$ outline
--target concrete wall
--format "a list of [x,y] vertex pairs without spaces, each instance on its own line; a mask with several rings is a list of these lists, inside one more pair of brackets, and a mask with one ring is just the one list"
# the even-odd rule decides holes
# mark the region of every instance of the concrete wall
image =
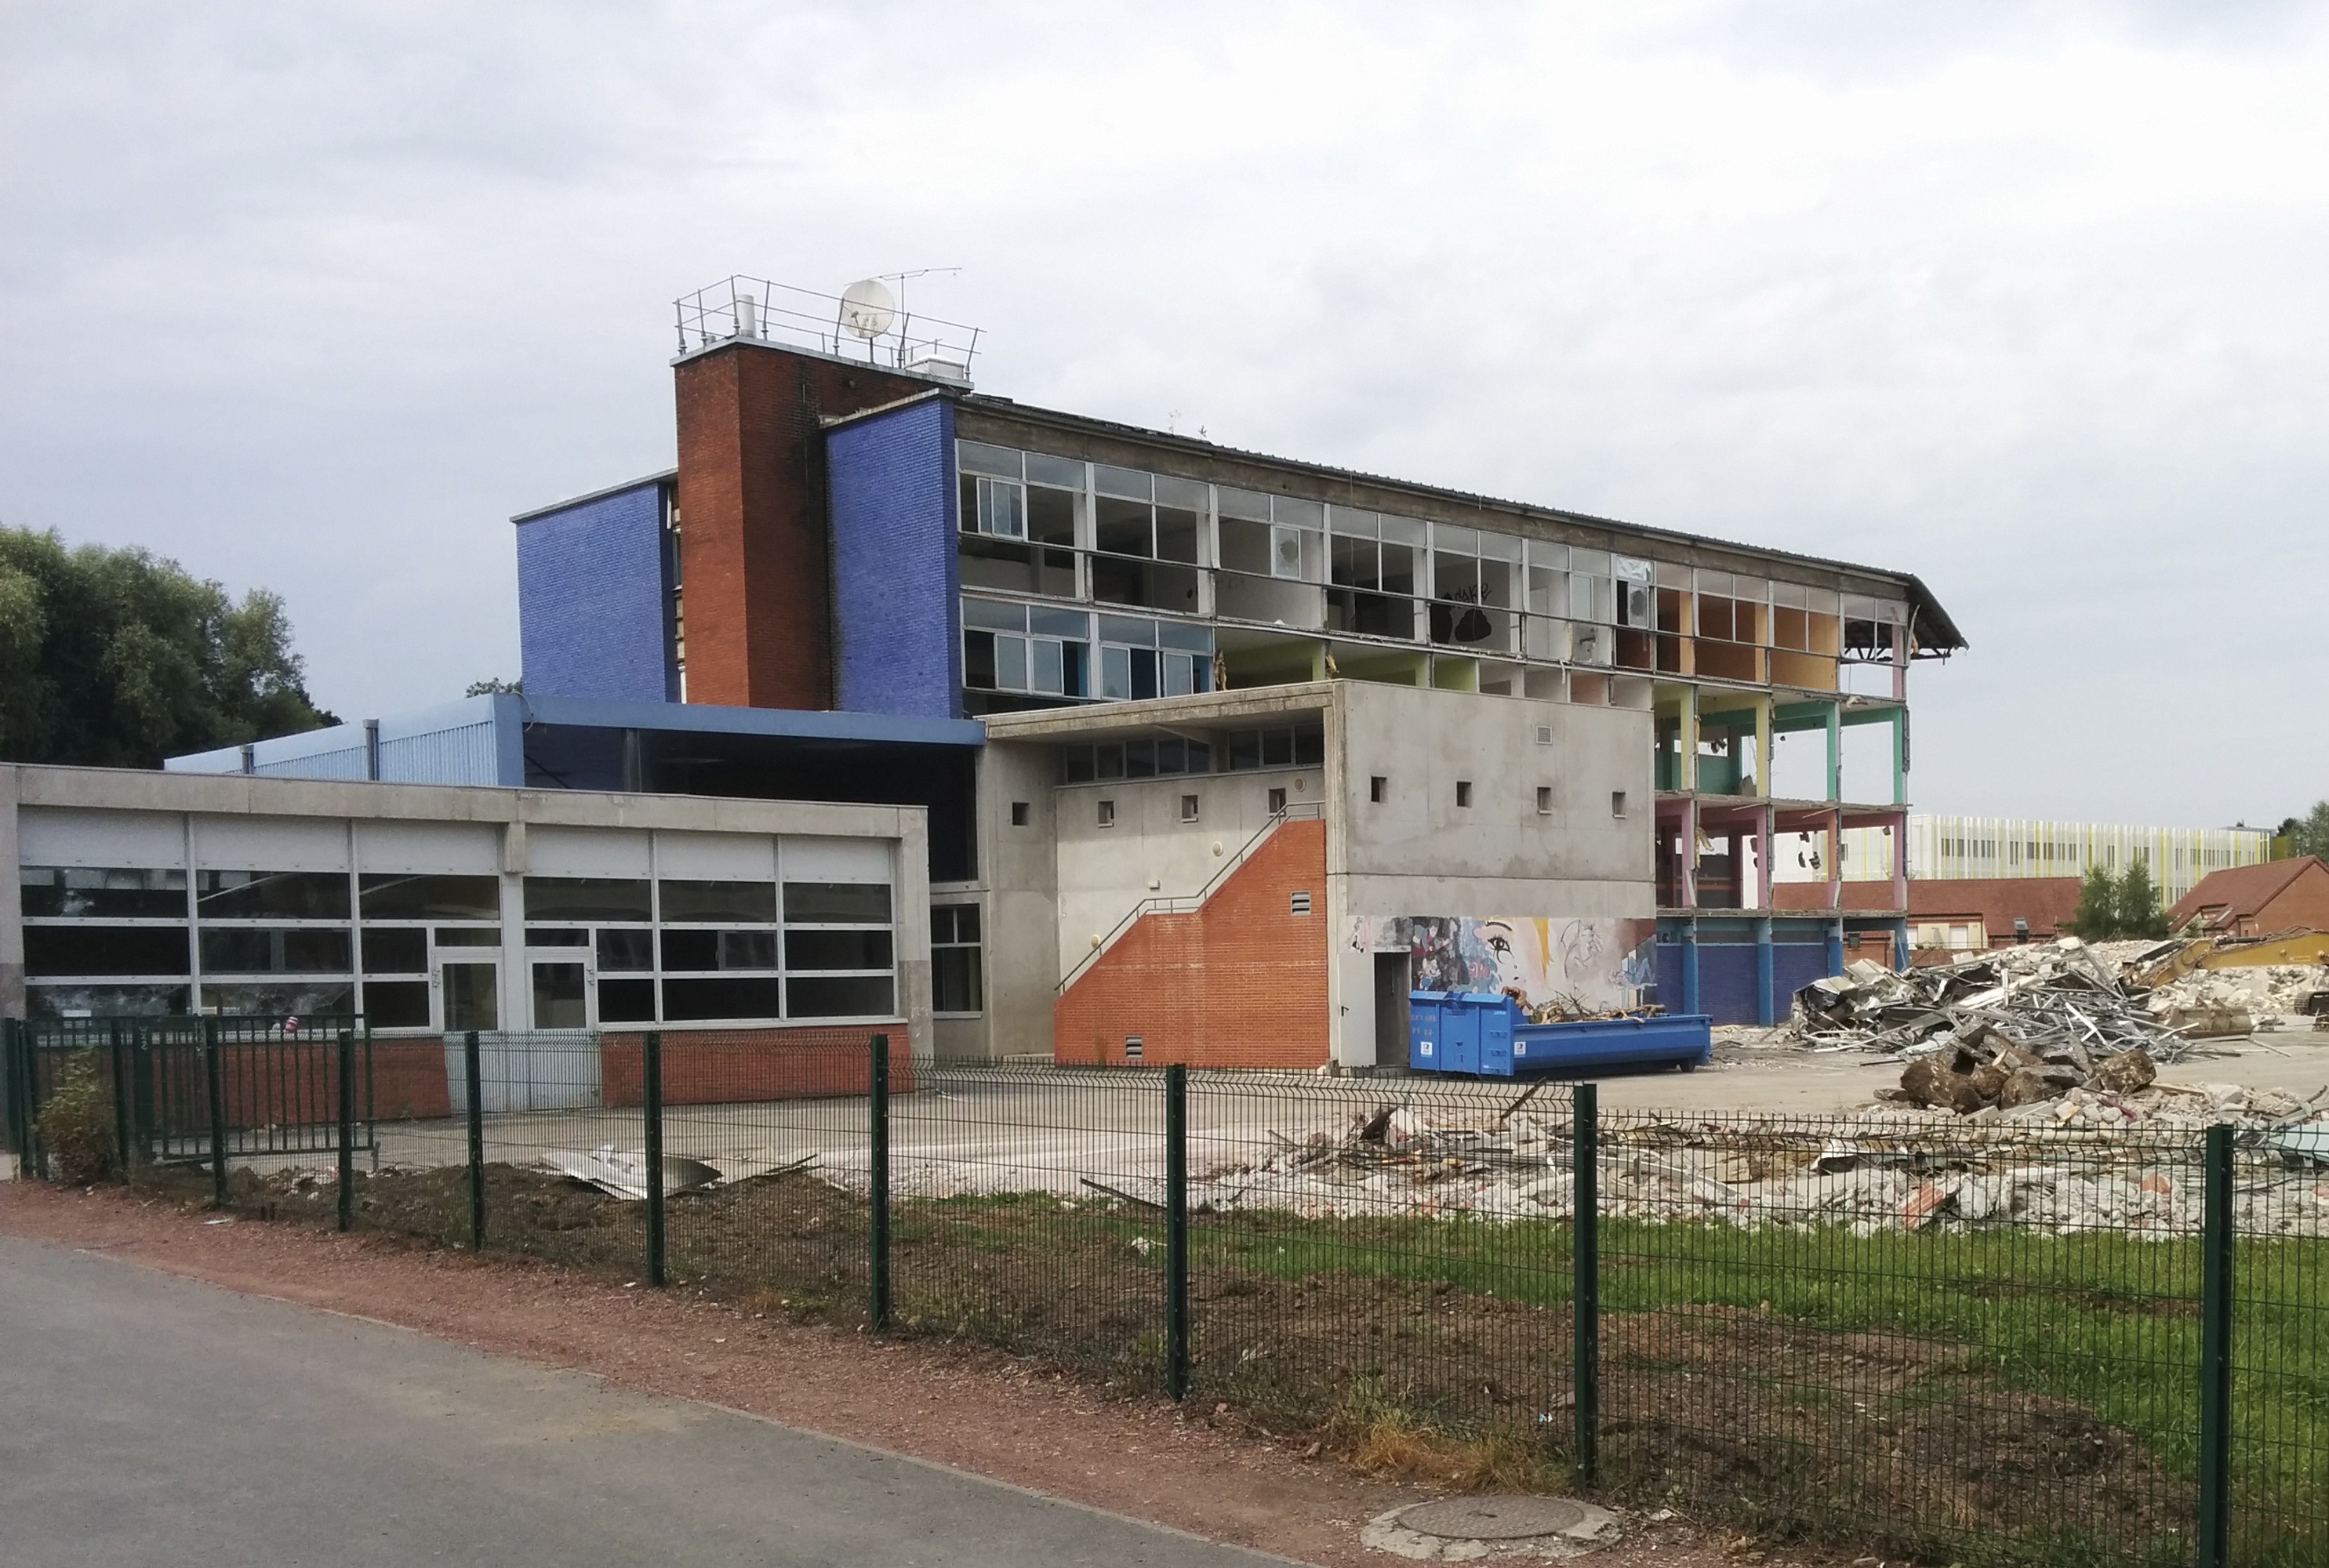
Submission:
[[664,484],[652,480],[520,520],[517,526],[520,633],[524,688],[534,694],[660,701],[678,699],[671,642],[671,592],[665,565]]
[[[1360,934],[1359,921],[1377,916],[1425,915],[1651,918],[1655,916],[1651,715],[1645,711],[1345,681],[1328,717],[1328,913],[1336,938],[1330,946],[1334,1060],[1356,1066],[1375,1061],[1374,952]],[[1551,813],[1537,811],[1538,787],[1552,789]],[[1627,816],[1613,817],[1611,795],[1627,793]],[[1385,779],[1385,801],[1371,800],[1371,779]],[[1457,805],[1457,782],[1470,784],[1469,805]]]
[[[1043,745],[991,744],[980,754],[976,826],[981,854],[985,1010],[975,1031],[957,1024],[959,1047],[941,1033],[941,1051],[993,1057],[1049,1053],[1052,1043],[1052,1006],[1061,972],[1057,961],[1056,755]],[[1014,803],[1027,806],[1028,822],[1014,826],[1011,815]]]
[[843,710],[958,718],[961,680],[952,401],[935,395],[834,427],[825,438],[832,526],[836,706]]
[[[1052,984],[1090,953],[1094,936],[1106,937],[1143,899],[1192,897],[1201,891],[1268,821],[1268,792],[1284,787],[1289,803],[1319,802],[1325,788],[1324,769],[1308,767],[1143,780],[1121,780],[1057,786],[1057,953]],[[1179,818],[1182,797],[1193,794],[1201,802],[1198,822],[1184,823]],[[1103,800],[1115,803],[1115,826],[1098,826],[1098,805]]]

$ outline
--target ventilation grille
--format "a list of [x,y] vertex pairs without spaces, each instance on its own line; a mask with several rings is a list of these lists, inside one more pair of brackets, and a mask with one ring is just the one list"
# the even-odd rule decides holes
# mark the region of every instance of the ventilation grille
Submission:
[[1290,914],[1297,916],[1306,916],[1312,913],[1312,894],[1306,890],[1297,890],[1290,894]]

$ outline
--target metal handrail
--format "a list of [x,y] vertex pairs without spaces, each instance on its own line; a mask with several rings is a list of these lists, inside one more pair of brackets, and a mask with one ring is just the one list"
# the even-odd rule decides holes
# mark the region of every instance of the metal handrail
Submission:
[[1287,821],[1317,819],[1323,817],[1323,802],[1289,803],[1270,815],[1259,830],[1232,854],[1200,890],[1192,895],[1162,896],[1140,900],[1059,981],[1054,992],[1063,992],[1092,963],[1106,953],[1137,920],[1148,913],[1183,912],[1202,906],[1224,878],[1239,868],[1259,844]]

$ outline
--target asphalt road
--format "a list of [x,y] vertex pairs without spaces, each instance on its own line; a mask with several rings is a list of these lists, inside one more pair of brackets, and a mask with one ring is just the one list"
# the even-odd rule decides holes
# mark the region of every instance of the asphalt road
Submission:
[[472,1564],[541,1568],[1023,1568],[1038,1563],[1248,1568],[1280,1562],[701,1404],[621,1393],[589,1377],[475,1352],[415,1333],[233,1293],[104,1258],[0,1236],[0,1561],[13,1568]]

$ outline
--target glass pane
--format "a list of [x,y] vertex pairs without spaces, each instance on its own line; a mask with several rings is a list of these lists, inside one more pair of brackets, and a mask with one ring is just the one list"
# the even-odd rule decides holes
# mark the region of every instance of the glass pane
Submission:
[[962,620],[965,626],[1014,632],[1025,630],[1025,611],[1023,606],[976,598],[966,597],[962,601]]
[[653,968],[653,933],[644,929],[602,929],[597,933],[597,963],[601,972],[651,972]]
[[493,948],[502,945],[502,934],[498,927],[440,928],[434,931],[434,941],[438,947]]
[[570,928],[528,928],[525,933],[526,945],[530,947],[588,947],[590,934],[585,930]]
[[964,633],[964,684],[974,690],[994,690],[996,682],[995,633],[973,630]]
[[892,934],[885,930],[840,930],[809,931],[793,930],[785,934],[785,966],[787,971],[852,970],[890,970],[892,966]]
[[980,532],[1014,539],[1025,537],[1025,523],[1023,492],[1018,485],[994,479],[981,479],[976,486]]
[[1294,737],[1294,760],[1297,765],[1317,765],[1323,763],[1323,730],[1304,730],[1297,732]]
[[1435,526],[1432,535],[1432,543],[1434,550],[1476,556],[1479,551],[1479,535],[1473,529],[1445,523]]
[[1277,522],[1289,523],[1309,531],[1324,531],[1325,524],[1325,508],[1323,502],[1281,496],[1273,500],[1273,517]]
[[652,918],[649,887],[646,878],[561,878],[527,877],[524,883],[525,914],[530,921],[586,921],[607,920],[646,922]]
[[1193,661],[1191,655],[1177,653],[1164,654],[1163,694],[1166,696],[1186,695],[1192,693],[1193,680]]
[[958,439],[957,446],[958,469],[965,472],[989,474],[1015,480],[1021,476],[1021,455],[1013,449]]
[[363,874],[361,878],[360,906],[365,919],[462,919],[497,920],[500,916],[499,878],[488,875],[460,876],[442,875]]
[[362,968],[365,974],[427,974],[428,931],[419,928],[366,928],[361,933]]
[[787,882],[784,888],[785,917],[788,924],[858,924],[888,925],[891,918],[891,890],[886,884],[844,884]]
[[188,934],[184,926],[26,926],[24,931],[26,974],[35,977],[70,977],[111,975],[182,976],[190,972]]
[[1003,690],[1024,690],[1027,685],[1027,642],[1023,636],[999,635],[995,638],[995,688]]
[[774,882],[728,882],[665,879],[659,885],[662,919],[666,922],[721,923],[776,922],[777,916],[777,890]]
[[352,970],[350,934],[344,930],[305,928],[229,928],[204,929],[200,935],[202,963],[206,973],[346,973]]
[[449,962],[441,967],[445,1027],[448,1031],[487,1030],[498,1028],[498,964]]
[[1197,512],[1159,506],[1156,514],[1156,554],[1159,559],[1191,564],[1202,564],[1200,542],[1203,532],[1202,518]]
[[979,906],[975,905],[939,906],[933,914],[950,915],[952,936],[948,940],[974,944],[980,940]]
[[1238,518],[1258,522],[1269,522],[1272,517],[1271,499],[1268,495],[1224,486],[1216,489],[1217,503],[1220,515],[1224,518]]
[[1061,643],[1049,639],[1037,639],[1031,643],[1031,664],[1029,690],[1048,694],[1061,694],[1065,686]]
[[1144,472],[1096,464],[1092,469],[1094,489],[1103,496],[1123,497],[1146,502],[1153,498],[1152,477]]
[[1131,671],[1131,690],[1134,699],[1153,699],[1160,694],[1157,652],[1147,648],[1130,649]]
[[956,947],[933,951],[933,1005],[936,1011],[946,1013],[969,1013],[982,1010],[979,953],[976,947]]
[[1081,460],[1062,458],[1031,452],[1024,455],[1025,478],[1030,484],[1052,486],[1076,491],[1083,490],[1085,484],[1085,465]]
[[602,1025],[632,1022],[651,1022],[655,1020],[655,982],[647,978],[646,979],[602,980],[599,986],[599,1020]]
[[588,1027],[586,998],[586,966],[579,962],[533,964],[533,1027],[539,1028],[580,1028]]
[[189,990],[184,986],[34,986],[26,991],[28,1016],[37,1019],[70,1018],[154,1017],[184,1014],[189,1010]]
[[183,917],[186,915],[185,874],[183,870],[24,867],[20,869],[21,911],[26,916],[83,917]]
[[343,872],[204,871],[197,872],[197,913],[201,918],[286,918],[346,919],[350,913],[349,878]]
[[789,1018],[841,1017],[887,1018],[893,1013],[893,980],[889,976],[872,977],[818,977],[789,980],[786,984]]
[[264,984],[204,984],[201,989],[202,1009],[229,1016],[289,1018],[352,1013],[354,1009],[354,989],[352,981],[285,982]]
[[1155,742],[1146,740],[1124,742],[1125,770],[1124,776],[1136,779],[1155,776],[1157,770]]
[[1419,549],[1427,543],[1428,525],[1421,520],[1385,514],[1381,518],[1381,536],[1386,543],[1402,543]]
[[1036,634],[1076,641],[1089,640],[1090,624],[1089,615],[1080,611],[1050,609],[1039,606],[1029,606],[1029,631]]
[[1152,620],[1102,615],[1098,619],[1099,639],[1103,642],[1141,646],[1154,645],[1157,639],[1157,623]]
[[1168,507],[1202,514],[1209,510],[1208,486],[1204,483],[1157,474],[1155,479],[1155,497],[1160,507]]
[[1289,766],[1294,762],[1292,731],[1280,729],[1261,732],[1261,762],[1264,766]]
[[780,981],[774,978],[714,978],[665,981],[663,987],[665,1020],[671,1021],[718,1019],[773,1020],[780,1017]]
[[1156,624],[1156,641],[1160,646],[1208,654],[1212,651],[1212,629],[1205,624],[1174,621],[1161,621]]
[[369,1024],[375,1028],[429,1028],[429,987],[425,980],[388,981],[367,981],[363,990],[363,1008]]
[[1100,696],[1105,699],[1123,699],[1130,698],[1132,681],[1129,650],[1120,647],[1104,646],[1101,650],[1101,682]]

